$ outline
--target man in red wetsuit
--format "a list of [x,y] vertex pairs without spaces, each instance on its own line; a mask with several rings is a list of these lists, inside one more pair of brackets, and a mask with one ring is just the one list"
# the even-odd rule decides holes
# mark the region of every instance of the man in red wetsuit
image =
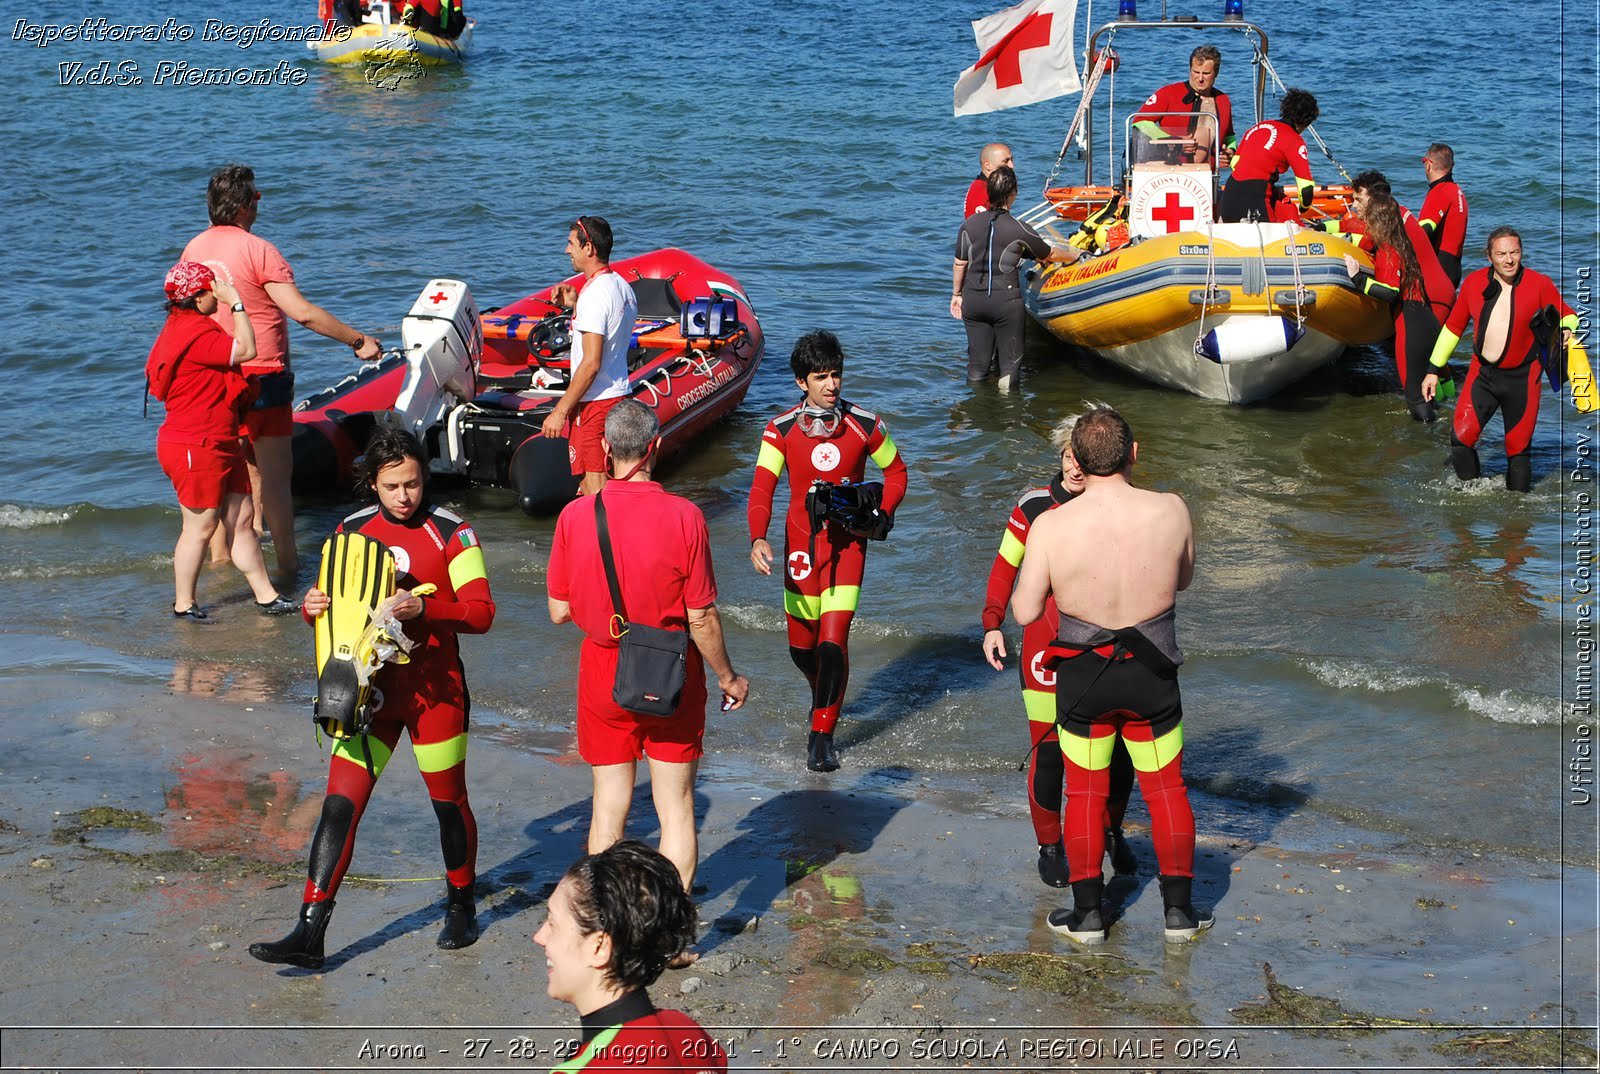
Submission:
[[[407,664],[386,663],[372,680],[384,697],[368,735],[334,741],[321,819],[313,841],[301,915],[293,931],[280,941],[252,943],[248,953],[261,961],[315,968],[322,965],[324,936],[339,887],[350,864],[357,828],[376,782],[403,733],[408,734],[439,825],[448,889],[445,921],[435,943],[442,949],[463,949],[478,940],[474,890],[478,832],[467,794],[465,771],[469,699],[456,634],[487,632],[496,613],[474,528],[458,516],[428,502],[426,495],[427,454],[411,434],[385,428],[374,435],[363,456],[362,480],[379,502],[344,519],[337,531],[361,533],[386,545],[395,556],[399,602],[392,611],[415,644]],[[329,595],[314,587],[305,594],[303,613],[308,623],[330,608]],[[437,586],[432,594],[417,596],[410,592],[426,582]]]
[[[1059,619],[1054,603],[1047,600],[1043,616],[1025,628],[1018,665],[1031,742],[1028,766],[1028,796],[1030,815],[1039,848],[1038,871],[1043,882],[1056,888],[1068,885],[1061,816],[1064,773],[1062,744],[1057,739],[1056,673],[1044,666],[1048,644],[1054,639]],[[1083,492],[1083,475],[1071,453],[1070,438],[1077,416],[1064,419],[1051,434],[1062,467],[1046,486],[1025,492],[1012,512],[990,572],[982,616],[984,657],[995,670],[1003,670],[1002,660],[1007,654],[1001,628],[1031,527],[1039,516]],[[1135,777],[1126,748],[1119,739],[1112,758],[1106,820],[1108,847],[1116,873],[1135,873],[1138,863],[1120,828]]]
[[970,217],[978,212],[986,211],[988,204],[987,178],[995,169],[1002,166],[1013,167],[1012,150],[1003,143],[996,142],[985,145],[980,153],[980,173],[970,184],[966,197],[964,209],[964,217]]
[[784,595],[791,658],[805,676],[812,692],[807,767],[814,772],[834,771],[840,764],[832,741],[848,679],[847,638],[858,603],[866,553],[866,539],[851,532],[838,518],[830,517],[813,527],[806,500],[814,482],[860,484],[870,457],[885,478],[879,510],[892,518],[907,489],[907,469],[881,418],[841,398],[844,354],[835,334],[818,329],[799,338],[791,355],[791,369],[805,398],[766,424],[747,506],[752,564],[759,573],[770,576],[774,552],[766,539],[778,478],[788,467],[790,498],[785,520]]
[[1238,144],[1231,120],[1231,101],[1215,87],[1221,61],[1220,51],[1213,46],[1201,45],[1191,53],[1188,79],[1161,87],[1147,98],[1132,120],[1135,129],[1152,140],[1177,139],[1184,161],[1196,163],[1210,163],[1215,171],[1219,158],[1213,157],[1213,145],[1221,146],[1220,160],[1227,160]]
[[1085,492],[1037,519],[1031,531],[1011,608],[1024,627],[1041,618],[1052,599],[1060,614],[1056,639],[1048,649],[1057,675],[1057,708],[1067,772],[1066,848],[1074,897],[1074,909],[1051,912],[1049,928],[1080,943],[1099,944],[1107,938],[1103,906],[1104,817],[1113,744],[1120,737],[1130,753],[1151,818],[1152,836],[1160,866],[1167,941],[1187,941],[1215,922],[1210,913],[1196,910],[1191,901],[1195,836],[1194,820],[1182,775],[1183,726],[1177,671],[1184,658],[1175,636],[1175,594],[1189,586],[1194,572],[1194,539],[1188,510],[1179,496],[1135,488],[1128,481],[1138,450],[1127,422],[1110,407],[1094,407],[1079,418],[1072,435],[1073,454],[1084,475]]
[[[623,839],[633,797],[638,759],[647,760],[663,852],[678,868],[685,891],[691,887],[699,856],[692,791],[703,749],[707,697],[705,665],[716,675],[726,710],[741,706],[750,684],[734,671],[724,643],[707,528],[702,512],[689,500],[666,492],[650,473],[660,447],[660,429],[654,411],[640,400],[623,399],[608,411],[601,445],[613,474],[601,493],[569,503],[558,518],[547,571],[549,616],[555,624],[574,622],[584,633],[577,676],[577,734],[579,754],[592,769],[593,805],[587,848],[594,854]],[[689,632],[683,691],[677,710],[669,717],[636,714],[620,707],[612,697],[619,653],[616,614],[599,546],[597,503],[604,509],[621,598],[631,624]]]
[[[1578,319],[1550,278],[1523,265],[1521,235],[1511,227],[1499,227],[1490,233],[1487,249],[1490,265],[1467,276],[1429,358],[1434,370],[1443,370],[1470,320],[1475,326],[1472,358],[1453,417],[1450,458],[1459,480],[1470,480],[1480,476],[1480,461],[1475,445],[1496,409],[1502,412],[1507,460],[1506,488],[1523,493],[1531,489],[1532,477],[1529,449],[1538,414],[1541,372],[1540,352],[1557,345],[1550,330],[1559,322],[1561,347],[1578,328]],[[1432,399],[1437,389],[1439,372],[1431,372],[1422,382],[1423,396]],[[1564,354],[1553,359],[1564,363]]]
[[[1417,258],[1425,300],[1439,324],[1443,323],[1454,303],[1456,286],[1445,271],[1419,218],[1404,206],[1396,203],[1406,235]],[[1310,227],[1343,238],[1371,254],[1377,254],[1379,245],[1367,232],[1366,216],[1369,203],[1375,195],[1392,197],[1391,187],[1383,172],[1373,169],[1358,173],[1351,181],[1352,196],[1349,212],[1336,221],[1331,219],[1317,221]],[[1392,285],[1395,280],[1385,280]]]
[[[1232,173],[1223,191],[1219,206],[1219,218],[1226,223],[1255,219],[1285,222],[1298,220],[1300,211],[1310,207],[1315,190],[1302,133],[1314,123],[1320,112],[1314,95],[1300,89],[1290,89],[1280,107],[1280,119],[1263,121],[1250,128],[1239,142],[1238,150],[1232,161]],[[1294,173],[1298,192],[1298,203],[1284,199],[1277,183],[1284,171]]]
[[1461,260],[1468,218],[1468,206],[1463,192],[1453,177],[1454,153],[1449,145],[1434,142],[1422,157],[1422,165],[1429,182],[1429,189],[1419,214],[1421,226],[1427,233],[1442,265],[1453,286],[1459,286],[1462,276]]
[[696,911],[671,862],[641,842],[623,841],[581,859],[569,868],[549,898],[547,918],[532,938],[546,953],[549,996],[575,1006],[583,1026],[577,1049],[552,1074],[603,1074],[656,1069],[691,1074],[726,1071],[728,1059],[722,1047],[689,1017],[677,1011],[655,1009],[646,990],[695,937]]

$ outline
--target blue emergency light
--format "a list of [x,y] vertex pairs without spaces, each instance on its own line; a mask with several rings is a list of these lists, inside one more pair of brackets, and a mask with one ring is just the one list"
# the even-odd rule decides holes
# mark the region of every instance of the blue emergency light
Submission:
[[1118,16],[1118,21],[1123,22],[1128,22],[1137,21],[1136,0],[1120,0]]
[[1244,17],[1243,4],[1243,0],[1225,0],[1223,17],[1224,21],[1242,21]]

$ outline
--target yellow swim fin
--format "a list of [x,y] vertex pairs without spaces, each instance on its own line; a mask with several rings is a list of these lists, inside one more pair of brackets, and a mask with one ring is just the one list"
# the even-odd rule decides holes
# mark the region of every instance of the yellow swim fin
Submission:
[[1567,344],[1567,376],[1571,389],[1573,405],[1580,413],[1589,414],[1600,408],[1600,393],[1597,389],[1595,378],[1586,350],[1575,336]]
[[362,648],[375,609],[395,591],[395,561],[387,546],[360,533],[335,533],[323,546],[317,586],[330,597],[330,608],[314,620],[317,696],[314,702],[314,720],[332,737],[340,739],[366,734],[376,707],[369,675],[358,674],[358,664],[372,664],[370,648]]

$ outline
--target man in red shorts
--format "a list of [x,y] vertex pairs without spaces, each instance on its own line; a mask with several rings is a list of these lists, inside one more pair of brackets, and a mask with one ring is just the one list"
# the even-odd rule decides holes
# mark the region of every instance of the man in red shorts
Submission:
[[715,601],[716,591],[708,533],[702,512],[686,499],[666,492],[650,475],[659,445],[659,426],[653,411],[638,400],[619,400],[608,414],[601,447],[613,470],[603,498],[617,576],[629,622],[662,629],[687,630],[690,636],[682,700],[674,715],[665,718],[631,713],[612,701],[618,651],[613,625],[614,611],[598,541],[595,495],[572,502],[559,515],[547,573],[549,614],[553,623],[576,622],[585,635],[580,654],[577,690],[577,734],[579,755],[592,766],[594,798],[587,848],[594,855],[623,839],[640,756],[648,761],[663,854],[675,864],[687,892],[697,867],[698,849],[693,807],[693,784],[702,750],[707,696],[703,663],[711,665],[727,709],[740,708],[750,687],[728,658]]
[[629,395],[628,348],[637,317],[637,300],[630,286],[609,265],[613,239],[608,221],[596,216],[579,216],[570,229],[566,250],[574,268],[586,277],[581,287],[565,283],[554,289],[553,302],[572,309],[572,358],[567,388],[541,426],[545,438],[569,437],[569,453],[573,474],[582,476],[579,495],[592,496],[606,484],[606,457],[601,444],[607,413],[619,400]]
[[[207,206],[212,226],[188,242],[181,259],[204,263],[236,289],[253,326],[257,344],[256,359],[240,367],[256,387],[256,398],[246,414],[242,433],[250,448],[246,455],[258,518],[271,533],[279,574],[292,575],[299,566],[291,491],[294,384],[287,327],[289,318],[323,336],[350,346],[359,361],[375,361],[382,350],[377,338],[354,329],[300,294],[291,268],[272,243],[252,233],[261,196],[251,167],[230,163],[212,172],[207,189]],[[224,309],[213,318],[226,330],[233,328]],[[213,560],[226,560],[227,548],[213,543]]]

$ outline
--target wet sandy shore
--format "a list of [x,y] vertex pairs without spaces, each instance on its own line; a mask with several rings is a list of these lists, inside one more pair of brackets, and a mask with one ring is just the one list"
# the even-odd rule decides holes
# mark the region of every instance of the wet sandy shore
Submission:
[[[1145,831],[1131,832],[1142,869],[1109,889],[1118,914],[1105,947],[1079,950],[1043,925],[1066,895],[1038,883],[1017,773],[935,783],[910,770],[845,768],[832,776],[735,773],[713,753],[702,770],[701,962],[657,982],[656,1003],[688,1011],[726,1042],[736,1067],[786,1069],[941,1069],[1488,1068],[1595,1069],[1592,1028],[1595,1003],[1594,871],[1393,844],[1315,817],[1286,813],[1265,842],[1208,837],[1203,810],[1196,900],[1216,905],[1217,927],[1189,946],[1163,943],[1153,854]],[[479,830],[481,942],[463,953],[434,948],[443,895],[435,826],[409,752],[402,746],[376,794],[328,935],[329,964],[319,973],[265,966],[247,957],[248,942],[285,933],[296,909],[325,769],[302,707],[243,700],[221,682],[206,696],[90,671],[83,675],[11,673],[0,701],[0,1008],[5,1066],[56,1069],[549,1069],[576,1024],[571,1010],[546,997],[544,960],[530,940],[558,874],[581,851],[589,777],[564,738],[534,743],[484,722],[472,742],[471,783]],[[654,838],[645,789],[630,834]]]

